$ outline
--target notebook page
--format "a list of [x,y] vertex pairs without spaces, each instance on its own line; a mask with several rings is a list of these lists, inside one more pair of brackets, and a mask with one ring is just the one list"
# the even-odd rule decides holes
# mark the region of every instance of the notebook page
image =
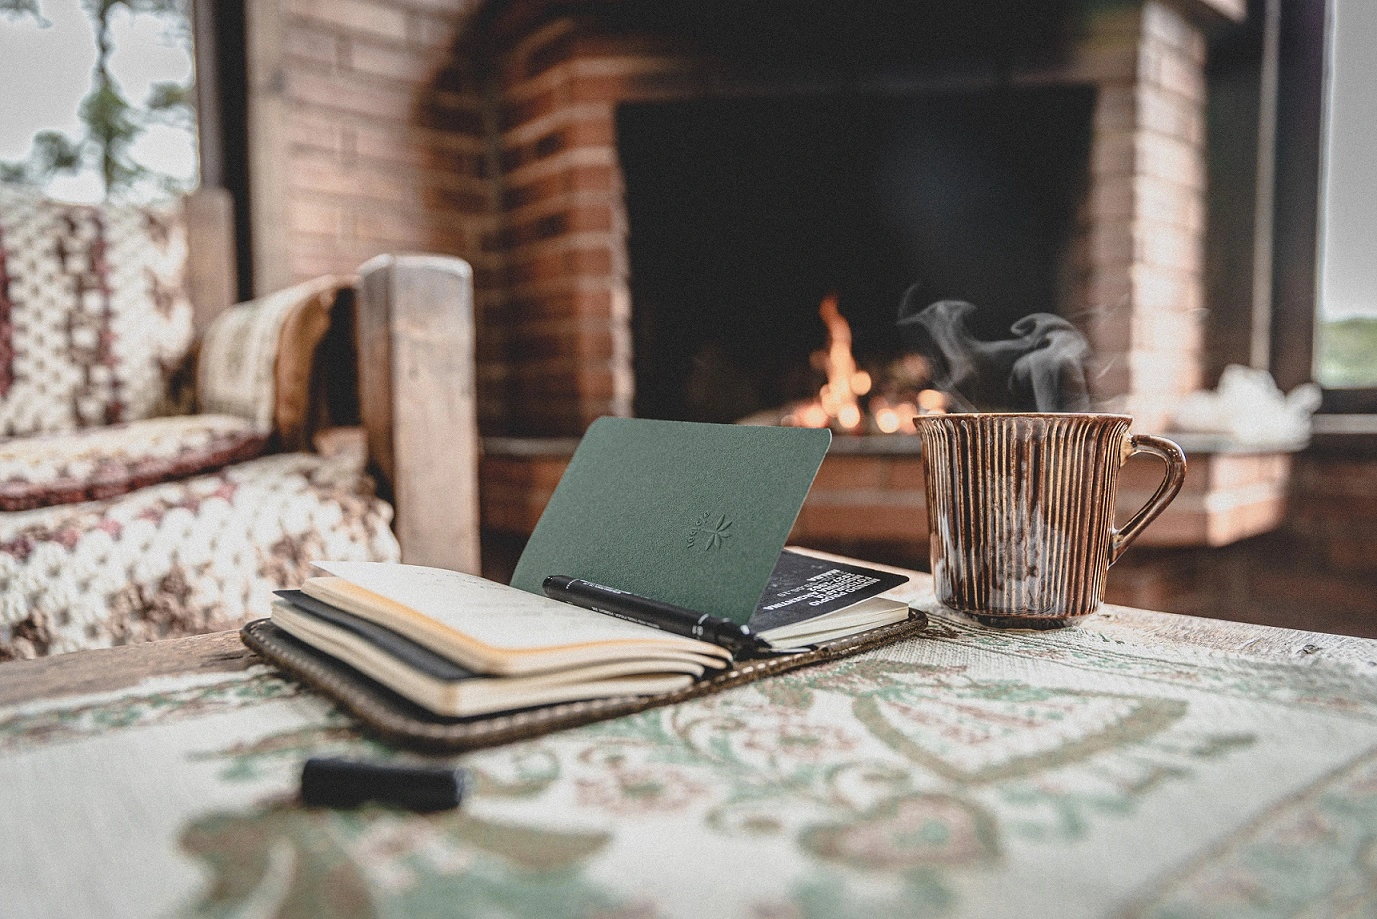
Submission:
[[[574,644],[627,640],[684,643],[694,650],[703,649],[703,643],[536,595],[472,575],[442,569],[388,563],[331,561],[313,563],[315,568],[387,598],[488,645],[505,650],[530,650]],[[710,653],[720,653],[713,645]]]

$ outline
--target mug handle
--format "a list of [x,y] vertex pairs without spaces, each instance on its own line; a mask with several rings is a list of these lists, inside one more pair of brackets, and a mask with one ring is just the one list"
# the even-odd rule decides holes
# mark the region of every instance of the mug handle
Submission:
[[1130,450],[1125,459],[1135,454],[1144,453],[1155,455],[1164,461],[1166,468],[1164,479],[1147,503],[1135,513],[1121,529],[1111,531],[1109,564],[1116,562],[1126,549],[1157,516],[1162,512],[1178,493],[1183,485],[1187,469],[1186,459],[1182,450],[1176,443],[1161,437],[1150,435],[1132,435],[1129,442]]

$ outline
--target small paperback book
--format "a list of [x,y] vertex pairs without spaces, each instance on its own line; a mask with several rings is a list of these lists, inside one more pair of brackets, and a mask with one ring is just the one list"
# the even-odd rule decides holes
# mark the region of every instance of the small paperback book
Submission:
[[908,581],[906,576],[828,560],[784,550],[776,564],[764,593],[749,621],[752,630],[771,645],[780,648],[816,645],[905,620],[909,615],[909,607],[905,601],[882,595]]
[[440,715],[458,717],[603,696],[652,694],[682,688],[709,671],[729,666],[731,654],[716,645],[668,634],[458,572],[414,566],[363,562],[316,563],[327,576],[309,578],[299,591],[280,591],[271,613],[272,622],[297,639],[349,665],[420,706]]

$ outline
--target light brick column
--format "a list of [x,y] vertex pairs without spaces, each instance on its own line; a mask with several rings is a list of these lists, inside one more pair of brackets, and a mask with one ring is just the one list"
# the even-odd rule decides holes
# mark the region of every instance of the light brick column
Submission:
[[1133,413],[1137,430],[1164,430],[1181,396],[1201,386],[1204,291],[1203,273],[1205,150],[1205,42],[1198,28],[1168,5],[1150,0],[1139,8],[1123,7],[1096,14],[1089,26],[1096,42],[1133,44],[1132,71],[1101,82],[1096,106],[1092,152],[1089,296],[1092,311],[1084,324],[1099,363],[1094,395],[1105,408]]

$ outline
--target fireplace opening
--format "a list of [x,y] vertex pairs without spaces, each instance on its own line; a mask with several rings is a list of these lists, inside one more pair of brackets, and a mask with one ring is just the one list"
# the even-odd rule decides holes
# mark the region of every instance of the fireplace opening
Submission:
[[980,337],[1003,337],[1014,320],[1033,312],[1072,314],[1084,309],[1082,211],[1088,182],[1093,86],[1055,86],[901,97],[844,95],[706,99],[621,105],[617,118],[618,153],[625,179],[637,416],[727,422],[816,395],[827,375],[809,359],[828,341],[818,306],[831,295],[849,324],[858,367],[877,378],[906,352],[894,325],[900,297],[915,282],[926,300],[963,299],[980,307],[973,329]]

